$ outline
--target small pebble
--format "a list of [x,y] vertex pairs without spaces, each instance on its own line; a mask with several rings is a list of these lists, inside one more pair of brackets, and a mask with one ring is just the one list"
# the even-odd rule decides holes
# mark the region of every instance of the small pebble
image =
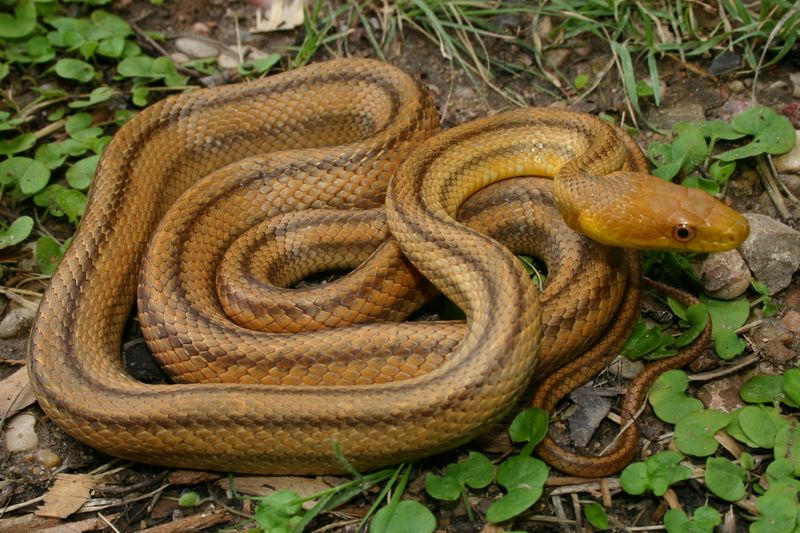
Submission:
[[707,408],[719,410],[723,412],[729,413],[739,408],[745,406],[739,395],[739,389],[744,381],[742,376],[734,374],[711,381],[701,386],[697,392],[697,398],[701,400]]
[[[192,32],[195,33],[208,36],[211,32],[212,28],[212,23],[195,22],[192,27]],[[217,26],[214,22],[213,26]]]
[[223,69],[235,69],[238,67],[239,63],[238,59],[225,53],[218,55],[217,62],[219,67]]
[[43,466],[50,468],[53,468],[59,465],[61,461],[61,457],[56,453],[49,449],[39,449],[34,453],[33,458],[35,461]]
[[792,97],[800,100],[800,72],[789,73],[789,77],[792,87]]
[[187,55],[181,52],[174,52],[169,56],[177,65],[181,65],[191,60],[191,58]]
[[553,68],[558,68],[562,67],[571,56],[571,50],[564,48],[560,48],[556,49],[550,50],[544,53],[546,64]]
[[[789,173],[800,173],[800,144],[795,144],[791,151],[787,153],[773,158],[773,161],[778,172]],[[795,133],[800,137],[800,130]]]
[[702,263],[700,273],[700,279],[705,293],[714,298],[728,300],[741,296],[750,287],[751,272],[738,250],[731,250],[726,252],[710,254]]
[[638,376],[645,367],[644,363],[640,361],[635,361],[625,357],[620,357],[617,361],[618,364],[610,365],[609,370],[620,377],[627,380],[632,380]]
[[786,328],[788,330],[795,334],[800,334],[800,312],[794,310],[790,310],[785,313],[781,320],[782,323]]
[[739,80],[732,80],[728,85],[732,93],[737,94],[742,93],[746,88],[743,82]]
[[188,37],[182,37],[175,40],[174,44],[177,50],[193,58],[204,58],[216,56],[219,52],[217,47],[201,40]]
[[787,83],[782,80],[778,80],[773,82],[769,85],[767,90],[771,91],[787,89],[788,87]]
[[0,338],[7,339],[12,338],[17,336],[30,327],[37,310],[26,307],[15,307],[8,311],[0,322]]

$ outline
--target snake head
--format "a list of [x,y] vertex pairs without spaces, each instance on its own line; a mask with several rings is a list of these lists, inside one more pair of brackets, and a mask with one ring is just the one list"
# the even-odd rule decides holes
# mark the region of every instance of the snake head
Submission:
[[738,247],[749,236],[749,225],[746,218],[706,192],[669,183],[644,173],[619,171],[608,175],[592,178],[599,181],[597,190],[602,192],[592,194],[595,207],[589,210],[589,202],[585,198],[577,203],[584,204],[579,210],[572,210],[568,207],[565,213],[565,219],[570,227],[604,244],[629,248],[691,252],[720,252]]

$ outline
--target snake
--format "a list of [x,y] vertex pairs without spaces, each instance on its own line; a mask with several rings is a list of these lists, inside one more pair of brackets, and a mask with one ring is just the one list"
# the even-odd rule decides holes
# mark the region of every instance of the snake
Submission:
[[[655,179],[630,161],[644,161],[614,126],[586,114],[551,108],[519,108],[440,131],[437,111],[428,90],[398,68],[370,59],[337,59],[252,81],[171,96],[146,108],[119,129],[99,161],[84,217],[44,294],[30,334],[28,364],[31,385],[45,414],[75,439],[108,454],[145,463],[236,472],[314,474],[343,472],[349,468],[372,469],[453,449],[494,426],[518,401],[541,368],[564,366],[558,359],[536,365],[549,330],[537,290],[519,260],[503,245],[457,220],[459,209],[480,190],[523,175],[549,177],[553,205],[569,227],[604,245],[710,252],[734,248],[748,235],[747,221],[707,193]],[[209,265],[224,258],[227,249],[255,226],[257,236],[283,231],[301,213],[372,210],[382,208],[391,243],[423,278],[462,310],[465,323],[379,321],[328,328],[327,317],[359,313],[330,311],[317,330],[290,332],[252,331],[227,317],[216,295],[217,275]],[[142,333],[174,382],[167,384],[144,384],[126,373],[120,355],[123,332],[137,300]],[[572,325],[592,315],[570,303],[560,303]],[[594,290],[609,293],[612,283],[598,279]],[[547,246],[558,246],[566,237],[558,229]],[[626,271],[628,251],[611,263]],[[318,227],[341,233],[331,221]]]

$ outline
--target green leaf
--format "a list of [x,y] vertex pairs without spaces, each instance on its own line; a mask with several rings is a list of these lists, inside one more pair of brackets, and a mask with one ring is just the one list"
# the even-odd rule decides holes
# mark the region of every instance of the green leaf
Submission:
[[21,216],[14,221],[10,226],[0,233],[0,249],[18,244],[25,240],[30,234],[33,228],[34,222],[32,218],[28,216]]
[[771,403],[777,399],[783,391],[783,377],[779,375],[774,375],[760,374],[752,377],[740,387],[739,392],[740,397],[746,402],[751,403]]
[[535,458],[524,456],[514,456],[500,464],[497,473],[497,483],[508,489],[517,488],[530,488],[543,487],[548,475],[548,466],[542,461]]
[[123,38],[133,34],[133,31],[130,25],[123,19],[104,10],[94,10],[90,17],[95,26],[104,30],[111,36]]
[[73,137],[79,132],[84,130],[90,128],[93,122],[92,114],[85,112],[77,113],[68,117],[65,124],[65,128],[68,134]]
[[621,350],[621,355],[635,360],[652,352],[658,348],[662,343],[665,337],[662,331],[655,327],[649,328],[644,321],[639,320],[633,330],[630,336]]
[[263,73],[267,72],[280,61],[281,55],[277,53],[271,53],[254,61],[252,64],[253,70],[258,73]]
[[474,488],[485,488],[494,478],[494,467],[486,456],[472,450],[467,458],[457,463],[449,464],[446,469],[444,476],[430,474],[426,477],[425,484],[426,490],[432,497],[443,500],[450,501],[456,500],[461,494],[463,487],[468,486]]
[[278,490],[261,500],[257,506],[254,516],[258,525],[262,530],[277,533],[290,531],[294,524],[299,521],[303,513],[301,497],[295,492],[287,490]]
[[36,36],[27,40],[25,44],[25,49],[30,56],[33,63],[42,63],[50,61],[55,57],[55,53],[49,41],[43,36]]
[[687,173],[692,171],[705,161],[709,154],[709,150],[704,136],[696,124],[680,123],[673,128],[677,135],[675,139],[668,145],[661,143],[652,143],[648,149],[648,155],[657,165],[652,174],[662,179],[670,181],[682,171]]
[[637,113],[641,113],[639,106],[632,60],[628,47],[617,41],[611,40],[610,43],[616,54],[619,59],[622,80],[632,107]]
[[737,411],[737,415],[740,427],[747,437],[759,447],[764,448],[773,448],[775,444],[775,438],[778,431],[788,423],[775,408],[760,405],[756,406],[747,406]]
[[741,466],[747,470],[752,470],[756,467],[754,458],[749,452],[742,452],[739,457],[739,461]]
[[714,344],[714,350],[721,359],[725,360],[729,360],[739,355],[744,351],[746,344],[733,330],[723,329],[713,336]]
[[698,189],[702,190],[713,196],[720,192],[720,186],[715,181],[703,178],[699,176],[690,176],[682,181],[681,185],[686,187]]
[[153,62],[153,70],[158,78],[163,78],[165,83],[169,87],[178,87],[186,85],[188,81],[188,76],[184,76],[179,74],[172,59],[168,57],[158,57]]
[[745,133],[736,130],[730,123],[717,120],[710,120],[693,123],[694,126],[698,128],[705,137],[710,138],[712,144],[715,144],[717,140],[736,140],[745,136]]
[[790,469],[793,475],[800,477],[800,429],[796,423],[789,424],[787,423],[779,429],[775,436],[774,453],[776,460],[773,464],[777,463],[779,460],[783,460],[790,465]]
[[798,523],[798,488],[796,484],[789,481],[774,484],[761,496],[756,501],[756,506],[761,515],[750,527],[749,532],[754,533],[780,533],[784,532],[791,533],[797,531]]
[[24,158],[12,158],[7,161],[21,160],[25,161],[24,168],[18,176],[18,184],[21,192],[25,195],[32,195],[43,189],[48,183],[50,176],[50,170],[42,163],[34,159]]
[[796,481],[798,484],[800,481],[792,480],[794,473],[794,468],[791,460],[784,458],[776,458],[773,462],[769,463],[765,471],[765,476],[768,484],[771,486],[786,480]]
[[36,138],[33,133],[27,132],[29,133],[24,133],[9,140],[0,140],[0,155],[10,156],[17,153],[25,151],[34,146],[36,142]]
[[691,469],[678,464],[684,458],[680,453],[667,450],[653,455],[644,462],[633,463],[624,469],[620,477],[620,483],[624,491],[633,495],[639,495],[651,490],[655,496],[662,496],[671,485],[691,477]]
[[702,506],[695,510],[693,516],[690,520],[683,511],[676,509],[671,509],[666,512],[664,516],[664,525],[668,533],[712,533],[715,527],[721,523],[721,516],[715,509],[709,506]]
[[43,144],[37,147],[34,158],[51,170],[58,168],[63,164],[66,158],[66,154],[62,151],[60,143],[49,143],[47,144]]
[[134,104],[140,107],[147,106],[148,102],[149,89],[144,86],[140,86],[134,88],[132,92],[132,100]]
[[100,156],[95,155],[80,160],[73,164],[66,173],[67,181],[71,187],[80,190],[84,190],[88,188],[92,181]]
[[718,447],[718,443],[714,438],[717,431],[728,425],[732,415],[711,409],[688,414],[676,422],[674,433],[675,444],[680,451],[688,455],[700,457],[708,456],[714,453]]
[[783,378],[783,391],[794,403],[794,407],[800,405],[800,368],[793,368],[785,371]]
[[458,499],[461,494],[462,486],[454,477],[448,476],[441,476],[430,473],[426,476],[425,483],[425,489],[430,496],[439,500],[450,501],[454,501]]
[[753,140],[747,144],[715,156],[722,161],[731,161],[751,157],[765,153],[774,154],[780,154],[788,152],[794,146],[796,139],[795,130],[790,121],[784,116],[780,115],[770,108],[763,106],[755,106],[735,116],[731,124],[737,131],[753,136]]
[[6,13],[0,13],[0,38],[19,38],[29,34],[36,27],[37,15],[36,8],[33,1],[29,0],[22,0],[15,6],[14,15]]
[[5,78],[6,78],[9,73],[10,69],[7,63],[0,63],[0,81],[1,81]]
[[609,528],[608,518],[604,509],[603,506],[596,502],[592,502],[584,506],[584,512],[587,519],[594,528],[604,530]]
[[58,60],[55,66],[56,73],[62,78],[74,80],[85,83],[91,81],[95,75],[95,71],[91,64],[77,59],[67,58],[63,58]]
[[178,501],[178,505],[182,507],[196,507],[201,503],[201,499],[198,493],[193,491],[189,491],[184,493],[180,496]]
[[497,483],[504,487],[508,492],[503,498],[494,502],[487,511],[486,516],[489,521],[495,523],[505,521],[525,511],[541,497],[543,491],[543,487],[548,475],[548,466],[540,460],[527,456],[515,456],[501,463],[497,472]]
[[40,207],[46,208],[48,212],[54,216],[60,217],[64,215],[64,213],[58,205],[57,200],[58,196],[67,189],[59,184],[51,184],[33,197],[35,204]]
[[432,533],[436,528],[436,520],[433,514],[421,503],[411,500],[402,500],[394,506],[385,506],[376,513],[370,525],[370,532],[375,533]]
[[757,443],[753,442],[742,429],[739,424],[739,420],[738,415],[742,408],[735,410],[731,413],[731,421],[725,429],[729,435],[750,447],[754,448],[758,447]]
[[114,95],[114,90],[109,87],[96,87],[90,94],[88,100],[82,100],[74,101],[68,104],[70,108],[78,109],[88,107],[106,101]]
[[87,200],[85,195],[81,192],[76,190],[68,189],[62,192],[56,199],[57,204],[62,211],[66,214],[70,222],[76,223],[79,218],[83,216],[85,209]]
[[730,502],[734,502],[743,498],[745,494],[745,486],[744,481],[746,477],[746,470],[739,466],[724,458],[710,458],[707,459],[705,474],[705,479],[706,485],[711,492],[722,499]]
[[49,236],[44,236],[37,240],[35,248],[35,259],[40,272],[45,275],[50,276],[54,273],[69,243],[65,243],[63,246]]
[[478,489],[488,486],[494,478],[494,467],[489,459],[484,455],[478,452],[470,451],[467,459],[462,460],[458,463],[448,466],[447,473],[456,479],[463,485]]
[[547,430],[549,418],[546,412],[538,408],[529,408],[517,414],[509,427],[509,433],[513,442],[526,442],[533,443],[534,446],[541,442],[545,437]]
[[645,80],[639,80],[636,84],[636,90],[637,96],[642,98],[651,97],[654,95],[653,86]]
[[109,37],[111,38],[104,39],[99,42],[96,50],[99,55],[111,58],[121,58],[125,50],[126,40],[121,37]]
[[707,307],[712,319],[712,336],[716,353],[722,358],[727,360],[741,353],[745,346],[742,340],[736,336],[735,330],[745,324],[750,312],[750,303],[744,296],[731,301],[717,300],[701,295],[700,299]]
[[675,341],[675,348],[681,348],[687,345],[700,335],[707,325],[709,314],[705,305],[701,303],[689,306],[685,311],[684,319],[689,323],[690,327],[682,333]]
[[649,487],[648,473],[646,464],[643,462],[636,462],[630,464],[625,468],[620,476],[620,480],[623,490],[632,495],[639,495],[644,494]]
[[674,424],[688,415],[703,410],[703,405],[701,401],[687,396],[683,393],[688,389],[688,379],[686,374],[679,370],[671,370],[662,374],[654,383],[649,392],[649,400],[657,416],[663,421]]
[[9,185],[15,183],[19,188],[23,195],[31,195],[37,193],[47,185],[50,175],[50,171],[47,166],[37,160],[25,157],[12,157],[0,163],[0,183]]
[[736,168],[736,162],[726,162],[716,161],[711,166],[709,170],[711,177],[718,185],[723,186],[727,183],[730,177]]
[[574,82],[575,90],[580,91],[588,85],[589,80],[589,76],[586,74],[580,74],[575,77]]
[[154,75],[153,68],[154,58],[147,56],[136,56],[123,59],[117,66],[117,70],[119,74],[125,77],[134,77],[153,78],[158,76]]
[[486,519],[492,523],[497,523],[506,521],[523,512],[529,508],[541,497],[542,489],[516,488],[510,490],[500,499],[492,503],[486,512]]
[[86,153],[89,149],[85,144],[81,142],[71,138],[65,140],[60,143],[60,148],[65,155],[72,156],[80,156]]

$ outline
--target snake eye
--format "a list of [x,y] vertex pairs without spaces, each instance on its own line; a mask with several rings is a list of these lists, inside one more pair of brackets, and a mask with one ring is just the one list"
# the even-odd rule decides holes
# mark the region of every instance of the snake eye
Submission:
[[676,241],[684,243],[692,240],[695,235],[695,231],[692,227],[685,223],[681,223],[674,226],[672,233],[673,237]]

